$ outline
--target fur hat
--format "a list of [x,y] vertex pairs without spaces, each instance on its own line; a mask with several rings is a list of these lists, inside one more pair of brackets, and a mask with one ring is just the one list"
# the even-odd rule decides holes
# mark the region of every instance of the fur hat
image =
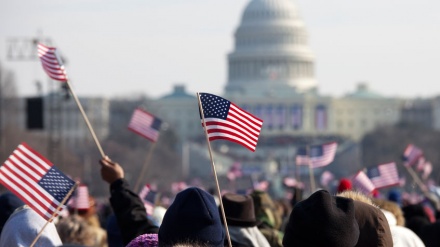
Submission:
[[219,246],[223,247],[225,235],[216,203],[212,195],[201,189],[194,187],[190,187],[178,193],[174,201],[165,213],[158,235],[161,246],[171,246],[175,244],[191,242],[196,243],[203,243],[209,246]]
[[248,195],[242,195],[231,193],[227,193],[222,196],[222,200],[226,218],[228,226],[252,227],[258,225],[260,222],[256,220],[254,207],[254,203],[252,197]]
[[386,217],[382,211],[375,205],[373,203],[371,199],[360,192],[350,191],[346,191],[337,195],[338,196],[349,198],[354,200],[355,215],[359,228],[360,233],[358,241],[355,247],[382,247],[393,246],[392,236],[388,222]]
[[334,196],[330,195],[328,191],[323,190],[319,190],[306,199],[296,204],[291,213],[288,224],[287,224],[283,241],[283,246],[303,246],[352,247],[356,245],[359,235],[359,227],[355,218],[355,214],[354,203],[352,199]]

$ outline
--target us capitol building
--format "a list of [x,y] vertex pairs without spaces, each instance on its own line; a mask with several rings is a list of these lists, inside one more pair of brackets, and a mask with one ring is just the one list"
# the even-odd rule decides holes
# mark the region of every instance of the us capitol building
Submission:
[[[285,157],[282,162],[290,164],[295,148],[290,145],[291,141],[308,137],[308,143],[319,143],[323,136],[330,140],[334,137],[342,137],[357,142],[368,132],[385,125],[392,125],[404,120],[428,123],[432,128],[440,129],[440,102],[437,98],[426,100],[412,100],[396,98],[387,98],[369,89],[367,83],[359,83],[353,92],[338,98],[318,94],[318,84],[315,78],[315,57],[308,45],[308,33],[293,0],[252,0],[247,5],[242,15],[240,23],[234,32],[235,44],[233,51],[228,54],[228,74],[224,92],[221,96],[235,103],[244,109],[264,120],[259,142],[254,154],[236,144],[225,143],[217,144],[221,151],[223,146],[228,146],[223,151],[236,157],[266,160],[271,157]],[[200,123],[195,93],[185,91],[185,85],[176,85],[173,92],[154,101],[151,106],[154,112],[168,123],[178,134],[181,141],[195,139],[204,140],[204,133]],[[348,146],[341,142],[337,152],[343,152]]]

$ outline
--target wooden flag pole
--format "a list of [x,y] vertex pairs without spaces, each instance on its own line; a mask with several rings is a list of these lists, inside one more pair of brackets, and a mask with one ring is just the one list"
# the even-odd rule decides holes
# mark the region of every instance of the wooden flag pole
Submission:
[[211,161],[212,169],[214,174],[216,185],[218,195],[219,199],[222,216],[224,225],[226,230],[226,234],[228,242],[229,247],[232,247],[231,239],[230,236],[227,223],[223,205],[222,198],[220,190],[219,182],[218,181],[217,174],[214,162],[210,143],[206,126],[203,109],[199,93],[197,93],[197,96],[199,108],[202,118],[203,126],[206,138],[208,144],[208,148]]
[[69,198],[72,193],[74,192],[78,185],[78,182],[75,182],[75,183],[63,199],[61,203],[58,206],[55,211],[51,216],[49,220],[47,220],[47,221],[42,228],[31,244],[30,247],[33,247],[41,236],[44,230],[50,222],[52,222],[54,217]]
[[66,83],[81,113],[92,136],[97,146],[102,157],[103,159],[106,156],[102,148],[94,131],[82,106],[77,96],[73,90],[68,80],[64,83]]
[[427,194],[427,190],[426,187],[420,179],[416,173],[412,168],[412,167],[408,165],[404,165],[408,172],[412,177],[414,181],[418,185],[422,192],[426,195]]
[[310,148],[307,144],[306,148],[306,152],[308,156],[309,175],[310,177],[311,192],[312,194],[315,190],[315,184],[314,171],[312,165],[312,163],[310,157]]
[[153,150],[155,149],[156,143],[157,142],[154,142],[151,147],[150,147],[144,163],[141,171],[139,175],[134,188],[134,192],[137,193],[139,192],[139,187],[143,178],[145,174],[150,160],[152,156]]

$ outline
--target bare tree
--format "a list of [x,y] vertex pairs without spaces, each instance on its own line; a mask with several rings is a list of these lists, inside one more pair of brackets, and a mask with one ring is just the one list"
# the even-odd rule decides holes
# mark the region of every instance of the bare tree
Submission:
[[16,85],[13,72],[5,69],[0,62],[0,159],[4,161],[6,154],[6,146],[5,130],[6,126],[10,125],[17,111],[17,92]]

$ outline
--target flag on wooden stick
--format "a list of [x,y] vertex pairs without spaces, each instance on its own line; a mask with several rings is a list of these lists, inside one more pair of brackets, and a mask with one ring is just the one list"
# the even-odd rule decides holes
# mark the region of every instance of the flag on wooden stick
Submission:
[[417,163],[420,158],[423,157],[423,151],[419,148],[412,144],[408,144],[402,156],[403,162],[404,160],[404,165],[409,166],[411,166]]
[[336,142],[331,142],[325,144],[319,145],[315,145],[308,147],[310,148],[304,147],[300,147],[297,152],[296,157],[296,165],[309,165],[313,168],[322,167],[327,165],[331,163],[334,159],[336,152],[338,146]]
[[82,184],[77,187],[76,192],[72,197],[70,200],[69,205],[69,207],[74,208],[80,210],[86,210],[90,208],[89,193],[88,186],[84,184]]
[[[263,121],[260,119],[245,111],[233,103],[221,97],[212,94],[204,93],[200,93],[200,99],[204,116],[201,115],[201,121],[203,126],[207,129],[208,137],[209,141],[222,139],[237,143],[247,148],[252,151],[255,151],[259,136],[262,127]],[[206,123],[206,126],[204,126],[203,117]]]
[[377,189],[389,187],[398,185],[400,184],[398,172],[395,162],[392,162],[388,163],[382,164],[372,168],[368,169],[367,174],[371,181]]
[[371,180],[368,177],[365,172],[361,171],[360,170],[352,179],[353,183],[353,187],[357,189],[359,191],[363,193],[368,195],[374,191],[375,187]]
[[42,64],[42,66],[45,71],[49,77],[55,80],[65,82],[68,80],[66,71],[59,56],[55,47],[50,47],[39,43],[38,46],[38,55]]
[[144,137],[153,142],[155,142],[158,140],[161,126],[162,122],[159,118],[156,117],[152,114],[140,108],[134,110],[132,117],[128,126],[128,129]]
[[2,184],[45,219],[48,220],[56,213],[57,208],[75,184],[76,183],[53,166],[51,162],[24,143],[17,147],[5,162],[0,169],[0,183]]

